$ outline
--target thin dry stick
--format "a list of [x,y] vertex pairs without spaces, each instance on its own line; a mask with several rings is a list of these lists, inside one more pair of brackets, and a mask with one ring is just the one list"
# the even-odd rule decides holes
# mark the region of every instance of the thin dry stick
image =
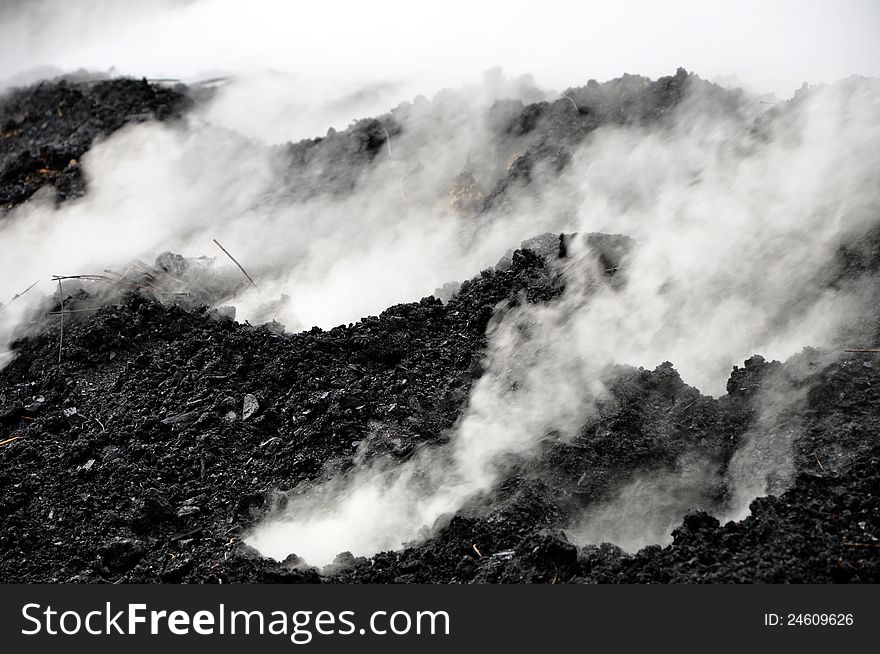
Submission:
[[79,279],[93,281],[117,281],[105,275],[83,274],[76,275],[52,275],[53,280]]
[[215,244],[234,262],[251,284],[254,288],[258,288],[254,281],[239,262],[215,239],[212,239]]
[[176,294],[162,291],[157,287],[153,285],[147,285],[139,284],[122,279],[118,279],[103,275],[68,275],[66,276],[52,276],[53,280],[75,279],[98,282],[115,283],[120,283],[132,287],[150,291],[159,294]]
[[120,276],[118,279],[112,280],[120,283],[129,285],[138,288],[156,293],[164,293],[159,287],[152,283],[156,279],[154,275],[137,264],[135,262],[126,272],[126,273],[134,267],[139,272],[150,279],[144,280],[144,284],[138,284],[125,279],[125,275]]
[[574,99],[567,95],[562,96],[569,100],[577,111],[580,112],[580,110],[577,104]]
[[13,437],[2,441],[0,441],[0,446],[8,444],[21,438],[22,437]]
[[851,353],[880,353],[880,349],[876,348],[870,348],[868,349],[845,349],[844,352]]
[[102,421],[98,418],[94,416],[89,415],[82,413],[77,414],[85,420],[91,419],[98,423],[102,430],[102,432],[106,432],[106,429]]
[[682,412],[686,410],[695,404],[697,400],[693,400],[693,401],[689,403],[683,407],[678,407],[674,405],[668,409],[666,413],[668,414],[677,409]]
[[385,132],[386,139],[386,143],[388,150],[389,157],[392,157],[391,141],[389,132],[388,131],[383,125],[382,127],[384,134]]
[[58,363],[60,367],[62,360],[64,326],[64,303],[62,283],[61,278],[58,278],[60,305],[60,310],[59,314],[60,320],[60,336],[59,340]]
[[25,294],[39,283],[39,280],[37,280],[28,287],[23,291],[22,292],[17,294],[10,300],[10,304]]
[[[70,309],[63,312],[63,313],[67,314],[97,311],[104,307],[92,307],[94,308]],[[61,315],[61,311],[48,312],[50,313],[47,315]]]
[[138,272],[146,276],[152,280],[156,279],[155,275],[144,266],[139,263],[141,262],[136,262],[128,269],[130,270],[133,268]]
[[822,471],[824,472],[825,471],[825,467],[824,466],[816,454],[815,456],[817,463]]

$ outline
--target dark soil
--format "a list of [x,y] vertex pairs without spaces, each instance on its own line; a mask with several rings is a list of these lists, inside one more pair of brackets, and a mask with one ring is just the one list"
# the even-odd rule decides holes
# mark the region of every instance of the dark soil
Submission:
[[[57,317],[48,319],[38,333],[15,344],[19,355],[0,375],[3,435],[20,438],[0,448],[0,518],[3,524],[0,569],[5,581],[318,581],[318,571],[264,561],[238,539],[269,506],[277,490],[348,469],[357,450],[404,459],[417,448],[438,444],[455,421],[479,372],[486,325],[498,303],[509,304],[523,290],[531,301],[551,301],[562,290],[556,268],[529,250],[515,252],[509,268],[475,277],[447,306],[432,298],[394,308],[350,326],[288,335],[240,324],[205,309],[190,311],[128,293],[88,318],[68,322],[59,366]],[[756,500],[751,518],[722,527],[704,512],[688,516],[670,548],[651,547],[631,557],[613,546],[575,548],[561,532],[571,517],[622,484],[637,470],[674,469],[683,454],[696,452],[722,471],[755,417],[754,399],[765,379],[784,377],[785,365],[752,358],[732,375],[729,394],[715,401],[686,386],[668,363],[653,371],[620,368],[613,391],[619,402],[571,443],[548,440],[537,464],[510,476],[493,497],[476,500],[423,545],[364,559],[341,557],[325,581],[427,581],[877,581],[875,534],[880,533],[875,403],[880,371],[869,354],[847,356],[811,371],[810,405],[796,450],[799,472],[793,488],[779,497]],[[716,509],[726,502],[725,488],[708,489],[705,508]],[[246,394],[256,398],[258,410],[243,420]],[[81,292],[67,296],[68,308],[90,300]]]
[[[519,100],[498,100],[490,107],[483,119],[494,135],[494,143],[487,152],[474,151],[459,176],[450,180],[449,195],[452,206],[464,213],[482,214],[492,210],[504,210],[512,194],[523,192],[536,179],[558,174],[571,163],[573,149],[602,125],[628,125],[663,124],[690,92],[700,96],[701,110],[734,116],[743,108],[741,92],[726,90],[680,68],[675,75],[652,80],[638,75],[628,75],[600,84],[593,80],[584,87],[567,89],[561,99],[525,104]],[[465,105],[472,102],[470,98],[445,91],[430,102],[404,103],[382,116],[360,120],[344,131],[330,130],[325,137],[304,140],[283,147],[288,162],[286,196],[291,199],[304,199],[320,195],[344,194],[353,190],[364,178],[374,160],[394,158],[392,145],[399,134],[408,133],[418,143],[424,132],[436,131],[436,125],[445,125],[456,115],[466,113]],[[411,161],[403,164],[402,176],[409,201],[415,201],[422,191],[418,187],[419,172],[430,165],[431,153],[409,152]]]
[[119,79],[106,81],[75,81],[45,82],[32,87],[16,90],[0,98],[0,215],[31,197],[40,187],[51,186],[59,200],[80,196],[86,191],[79,160],[97,137],[108,135],[127,124],[155,119],[166,120],[179,116],[189,103],[184,90],[149,84],[145,81]]
[[[150,285],[162,285],[164,276],[191,283],[194,296],[164,302],[128,280],[114,286],[69,280],[63,292],[64,309],[89,309],[66,316],[60,349],[60,297],[48,298],[27,335],[14,344],[16,357],[0,374],[0,442],[0,486],[0,581],[86,582],[877,582],[880,578],[879,362],[876,354],[804,352],[786,363],[768,362],[756,355],[732,371],[727,394],[715,400],[684,384],[670,362],[650,371],[620,366],[611,372],[613,401],[570,442],[547,437],[535,461],[515,467],[496,490],[441,520],[427,541],[367,559],[344,554],[321,572],[292,557],[283,563],[264,559],[241,542],[241,536],[296,484],[345,472],[358,456],[406,459],[418,449],[442,444],[466,405],[471,384],[482,374],[487,325],[495,312],[513,310],[524,302],[553,302],[565,288],[561,265],[570,236],[544,235],[471,280],[446,304],[433,297],[397,306],[348,326],[288,334],[277,325],[236,324],[223,309],[208,309],[230,282],[193,269],[194,263],[165,253],[150,274]],[[48,180],[62,198],[85,192],[77,172],[34,173],[80,156],[95,138],[150,112],[158,118],[174,117],[187,102],[185,93],[128,80],[82,86],[46,84],[16,93],[3,104],[4,134],[15,151],[1,159],[3,203],[17,205]],[[565,167],[566,151],[602,122],[662,121],[693,78],[683,72],[648,84],[633,76],[566,92],[570,100],[523,106],[500,103],[493,109],[499,130],[530,142],[525,155],[471,211],[489,211],[511,188],[527,186],[533,159]],[[614,545],[575,547],[563,533],[574,518],[606,500],[638,473],[673,473],[693,459],[712,473],[670,544],[629,555]],[[755,500],[745,521],[721,525],[709,513],[722,514],[732,501],[729,462],[758,420],[763,388],[808,389],[796,416],[801,436],[792,443],[796,475],[777,495]],[[307,194],[346,192],[407,121],[384,117],[322,139],[291,145],[291,176],[314,181]],[[877,273],[877,235],[842,249],[828,284]],[[609,285],[626,283],[617,270],[631,243],[626,237],[590,235],[598,270]],[[338,172],[310,178],[315,156]],[[737,98],[724,95],[717,106],[735,106]]]

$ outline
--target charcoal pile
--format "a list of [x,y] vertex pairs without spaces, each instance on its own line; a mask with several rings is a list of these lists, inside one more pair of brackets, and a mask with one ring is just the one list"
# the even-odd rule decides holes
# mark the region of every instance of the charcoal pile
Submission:
[[[451,201],[469,213],[482,214],[510,206],[511,196],[526,189],[535,180],[556,176],[570,165],[574,149],[599,127],[611,125],[621,126],[664,125],[689,93],[697,94],[706,110],[722,115],[738,115],[745,105],[740,93],[723,89],[679,68],[675,75],[652,80],[638,75],[629,75],[601,84],[592,79],[586,86],[568,89],[556,100],[525,103],[521,100],[496,100],[482,118],[495,136],[489,153],[471,152],[468,163],[457,177],[449,180]],[[285,196],[300,200],[322,195],[341,195],[352,191],[365,176],[376,161],[397,158],[393,144],[401,134],[413,135],[418,143],[426,126],[449,121],[449,115],[467,114],[467,100],[452,93],[438,95],[432,102],[403,103],[383,116],[359,120],[344,131],[329,130],[326,136],[278,146],[284,151],[287,163]],[[425,154],[425,158],[409,163],[403,175],[414,180],[407,188],[409,196],[417,197],[419,173],[432,164]],[[477,169],[482,179],[474,179]]]
[[168,120],[179,116],[188,105],[187,95],[180,89],[150,84],[146,81],[119,79],[103,81],[75,81],[45,82],[29,88],[11,91],[0,102],[0,210],[6,211],[28,199],[41,187],[50,186],[59,200],[78,197],[86,191],[79,160],[91,146],[96,137],[109,135],[126,125],[153,119]]
[[[281,562],[265,557],[245,542],[255,526],[289,501],[289,490],[341,476],[371,461],[403,463],[448,443],[488,365],[487,352],[495,325],[520,307],[559,307],[571,281],[572,249],[587,259],[596,280],[587,293],[625,288],[627,257],[640,243],[624,235],[551,233],[527,240],[501,260],[443,295],[397,305],[348,325],[289,333],[279,323],[239,323],[227,301],[248,284],[243,277],[216,272],[208,260],[164,251],[151,265],[135,261],[127,270],[55,279],[59,292],[43,299],[11,345],[13,356],[0,375],[0,582],[567,583],[880,582],[880,415],[877,411],[880,363],[872,347],[857,351],[806,349],[785,361],[768,361],[757,352],[731,371],[726,394],[714,398],[685,383],[672,360],[650,369],[620,364],[606,372],[609,399],[566,440],[547,433],[531,458],[510,462],[497,486],[428,526],[423,538],[368,556],[342,551],[330,565],[314,566],[294,553]],[[509,165],[493,168],[494,182],[482,185],[468,169],[448,182],[454,210],[488,220],[503,216],[518,193],[565,172],[578,145],[603,125],[662,125],[697,84],[705,105],[728,116],[740,112],[742,99],[681,70],[655,82],[636,76],[568,90],[554,102],[497,101],[487,118]],[[89,192],[76,163],[94,141],[133,121],[181,118],[192,101],[186,90],[116,79],[92,84],[46,83],[10,94],[1,103],[0,202],[8,211],[48,184],[61,202]],[[431,110],[403,104],[389,115],[355,122],[349,130],[285,146],[284,199],[294,202],[352,192],[380,158],[392,156],[392,140],[415,127],[413,114]],[[843,241],[821,280],[828,290],[858,283],[876,284],[880,235],[876,228]],[[672,543],[638,548],[606,515],[635,508],[648,493],[670,506]],[[789,462],[742,512],[741,453],[757,452],[756,465],[782,451]],[[799,400],[768,412],[769,398],[785,394]],[[876,340],[880,315],[862,317]]]
[[[528,251],[517,254],[508,270],[475,278],[446,306],[434,298],[395,307],[351,326],[288,335],[240,324],[206,309],[189,311],[130,293],[85,319],[67,322],[60,364],[58,347],[59,325],[48,322],[38,335],[15,344],[18,356],[3,372],[2,427],[20,437],[3,449],[4,574],[32,580],[51,578],[157,580],[240,578],[238,537],[269,500],[270,492],[318,475],[330,464],[344,470],[358,450],[370,457],[389,451],[403,458],[418,445],[439,439],[456,419],[480,364],[486,325],[496,304],[526,288],[538,300],[560,292],[542,260]],[[369,430],[375,420],[395,429],[385,439]],[[71,312],[89,299],[82,291],[65,302]],[[135,552],[118,561],[119,541]],[[59,536],[44,539],[46,527]]]
[[[650,413],[664,397],[657,392],[658,382],[671,368],[629,371],[627,381],[637,393],[630,406],[613,418],[623,421],[608,438],[582,450],[577,442],[546,453],[544,474],[515,476],[504,483],[494,506],[456,516],[433,540],[420,546],[365,559],[342,560],[345,569],[330,578],[342,581],[394,582],[611,583],[680,583],[757,582],[770,583],[877,582],[879,560],[875,551],[878,526],[878,468],[880,449],[871,435],[877,417],[861,408],[876,401],[877,367],[865,356],[845,357],[814,372],[818,385],[812,390],[808,438],[797,442],[798,473],[792,488],[777,497],[761,497],[751,504],[751,515],[742,521],[723,524],[703,510],[691,511],[673,533],[674,541],[669,547],[649,546],[631,556],[613,544],[575,546],[563,530],[572,502],[588,505],[608,490],[600,487],[633,466],[654,468],[671,465],[679,448],[710,448],[718,465],[724,466],[753,418],[751,401],[735,393],[716,400],[698,396],[683,419],[668,411],[665,420],[678,422],[668,441],[659,443],[649,432],[662,426]],[[746,362],[747,375],[759,386],[770,365],[758,357]],[[842,394],[849,408],[825,415],[821,407]],[[725,501],[723,488],[703,499],[708,510]],[[586,470],[595,481],[585,488],[577,482]],[[714,444],[702,439],[709,421]],[[831,425],[847,424],[844,434]],[[631,415],[638,413],[641,425]]]
[[[204,308],[192,311],[129,293],[86,318],[68,322],[60,364],[57,325],[47,322],[38,334],[16,343],[17,357],[3,373],[1,425],[18,439],[2,447],[3,578],[36,581],[345,581],[393,582],[736,581],[876,581],[878,571],[873,539],[878,529],[876,423],[871,407],[880,377],[871,355],[850,355],[816,370],[805,438],[797,442],[798,478],[784,495],[755,500],[750,518],[723,526],[705,512],[688,515],[669,548],[651,547],[631,557],[612,545],[575,547],[562,531],[572,513],[601,498],[635,470],[674,467],[684,451],[700,453],[722,470],[755,418],[752,400],[765,377],[786,367],[755,357],[733,373],[730,394],[715,401],[684,385],[670,364],[654,370],[620,369],[617,387],[623,400],[617,412],[583,428],[582,437],[571,443],[548,442],[537,466],[508,478],[491,501],[476,502],[454,517],[428,543],[367,559],[343,556],[320,576],[317,569],[264,560],[239,540],[281,489],[352,466],[355,455],[407,457],[416,448],[437,443],[454,423],[480,370],[486,325],[495,306],[525,289],[533,302],[551,301],[561,290],[552,266],[529,250],[519,250],[506,270],[476,277],[446,306],[431,297],[337,329],[289,335],[239,324]],[[705,496],[707,510],[726,502],[721,486]],[[66,301],[71,308],[89,299],[82,291]],[[369,428],[376,421],[394,430],[378,435]]]

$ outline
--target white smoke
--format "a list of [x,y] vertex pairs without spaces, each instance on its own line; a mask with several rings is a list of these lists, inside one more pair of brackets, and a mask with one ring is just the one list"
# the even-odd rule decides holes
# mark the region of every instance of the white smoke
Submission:
[[[674,127],[602,128],[587,139],[564,175],[480,226],[451,208],[445,188],[458,173],[471,168],[479,183],[491,185],[526,143],[500,143],[482,120],[492,98],[552,98],[524,80],[488,80],[481,86],[398,109],[412,119],[346,196],[291,203],[277,192],[288,187],[281,150],[262,147],[340,126],[449,77],[461,78],[499,62],[513,69],[531,69],[560,87],[583,82],[583,62],[614,61],[614,71],[590,65],[592,76],[612,76],[622,66],[651,74],[666,72],[687,58],[711,76],[735,72],[758,88],[789,89],[807,76],[827,79],[867,67],[877,46],[870,29],[877,8],[855,2],[843,13],[838,2],[805,13],[792,4],[757,24],[752,14],[707,20],[693,4],[573,14],[569,3],[502,12],[459,5],[421,14],[369,5],[323,5],[311,15],[256,9],[244,15],[231,1],[113,3],[11,3],[0,16],[0,86],[44,74],[27,72],[33,66],[88,69],[191,79],[232,72],[235,77],[181,126],[144,124],[128,128],[97,144],[81,161],[90,184],[87,197],[58,206],[37,196],[0,222],[0,298],[9,299],[39,278],[41,285],[0,312],[0,342],[5,346],[49,285],[50,274],[97,273],[170,249],[192,255],[213,253],[212,237],[224,243],[260,282],[231,298],[240,319],[278,319],[292,329],[340,324],[429,293],[449,280],[467,278],[523,239],[545,231],[600,231],[633,235],[638,241],[620,289],[596,282],[585,252],[567,270],[568,292],[555,304],[514,308],[493,325],[488,372],[475,384],[466,412],[443,449],[422,451],[403,466],[364,466],[323,486],[302,487],[286,509],[259,527],[251,542],[274,556],[294,552],[317,564],[346,549],[363,555],[417,538],[439,517],[494,486],[514,460],[527,456],[547,433],[569,438],[605,397],[604,371],[613,361],[651,367],[672,360],[687,383],[719,395],[732,365],[755,352],[784,359],[806,345],[825,346],[846,329],[872,289],[827,287],[821,273],[841,239],[875,222],[878,206],[878,93],[876,83],[856,80],[803,95],[783,120],[765,121],[756,136],[749,116],[708,114],[697,97],[678,113]],[[740,512],[753,494],[774,490],[773,474],[785,479],[786,454],[763,472],[748,447],[733,460]],[[689,498],[660,504],[657,523],[636,533],[643,507],[615,535],[633,545],[659,539]],[[649,487],[664,499],[693,484],[693,467],[684,466],[680,481],[650,477],[621,492],[624,503],[643,505]],[[742,28],[765,45],[756,61],[715,59],[703,47],[668,48],[712,35],[713,53],[741,53]],[[820,24],[835,58],[808,38]],[[490,17],[504,44],[486,43],[484,24]],[[322,61],[320,84],[304,62]],[[542,47],[522,47],[538,34],[550,36]],[[206,37],[199,53],[191,46],[196,34]]]
[[[720,394],[733,364],[756,352],[784,360],[807,345],[828,346],[854,321],[867,298],[862,287],[829,289],[825,271],[842,240],[875,224],[880,206],[880,89],[875,81],[852,79],[837,85],[802,93],[779,120],[764,120],[757,135],[738,115],[719,118],[706,110],[699,96],[684,105],[671,127],[638,129],[604,128],[592,135],[576,156],[575,166],[544,195],[575,192],[583,202],[573,229],[631,234],[639,241],[624,271],[626,284],[621,288],[585,283],[591,270],[584,255],[567,272],[569,287],[559,302],[513,308],[495,325],[490,339],[488,372],[473,387],[469,405],[446,446],[424,452],[393,470],[364,467],[293,497],[285,509],[260,525],[248,542],[276,558],[294,552],[315,564],[327,563],[341,550],[365,555],[415,539],[441,515],[459,509],[468,498],[494,488],[513,457],[527,455],[548,433],[570,438],[604,397],[603,371],[614,362],[653,367],[666,360],[674,361],[684,380],[710,394]],[[682,501],[653,504],[662,513],[637,533],[647,509],[626,512],[613,535],[636,545],[656,539],[678,519]],[[740,506],[767,488],[751,479],[735,478]],[[672,492],[661,485],[684,489],[699,475],[685,465],[681,481],[664,478],[660,487],[667,500]],[[619,494],[624,504],[645,498],[639,481]],[[779,473],[786,475],[783,450]]]
[[0,5],[0,89],[6,78],[28,79],[29,68],[48,67],[66,72],[79,68],[145,77],[178,77],[188,81],[223,74],[245,74],[268,70],[332,80],[345,86],[356,80],[365,85],[417,78],[428,85],[421,93],[467,80],[496,64],[513,71],[530,71],[550,86],[561,88],[584,83],[585,75],[605,80],[626,71],[657,77],[684,64],[711,79],[736,75],[735,83],[786,97],[805,80],[832,81],[850,74],[879,75],[880,51],[877,40],[878,6],[873,0],[812,0],[806,8],[800,0],[741,0],[735,3],[703,0],[622,0],[612,3],[573,3],[568,0],[512,0],[474,3],[467,0],[447,0],[442,3],[414,3],[403,0],[328,0],[318,3],[251,0],[244,9],[238,0],[5,0]]
[[690,510],[710,507],[712,499],[707,492],[713,482],[719,481],[709,462],[699,456],[685,455],[677,463],[675,471],[665,469],[635,475],[614,493],[610,499],[588,508],[586,515],[578,516],[568,530],[571,540],[580,543],[613,543],[628,552],[635,552],[648,545],[670,543],[672,530],[679,526],[684,515]]
[[[0,350],[7,344],[19,320],[52,289],[50,275],[92,274],[125,269],[136,258],[151,262],[163,250],[220,257],[218,268],[233,266],[213,244],[214,237],[225,245],[259,283],[228,300],[238,308],[238,319],[262,322],[275,318],[293,330],[315,326],[327,328],[379,312],[391,304],[423,298],[450,280],[464,279],[495,261],[511,246],[530,236],[544,223],[555,228],[553,216],[537,221],[523,214],[479,227],[480,237],[474,239],[474,218],[453,209],[448,193],[449,183],[472,162],[488,185],[504,172],[504,162],[512,155],[498,146],[484,115],[497,97],[533,99],[546,96],[529,78],[506,79],[496,70],[486,74],[483,84],[440,93],[434,100],[402,104],[393,114],[406,125],[362,172],[351,192],[294,202],[287,196],[304,190],[287,178],[285,146],[268,147],[229,128],[206,122],[207,117],[227,125],[235,122],[236,104],[223,94],[179,125],[149,123],[127,127],[94,145],[79,163],[89,184],[87,196],[58,205],[41,193],[0,220],[0,298],[11,298],[35,280],[44,281],[14,304],[0,325]],[[307,183],[322,184],[324,172],[319,161],[310,168]],[[269,103],[279,87],[269,84],[257,100]],[[284,123],[295,132],[296,117]]]

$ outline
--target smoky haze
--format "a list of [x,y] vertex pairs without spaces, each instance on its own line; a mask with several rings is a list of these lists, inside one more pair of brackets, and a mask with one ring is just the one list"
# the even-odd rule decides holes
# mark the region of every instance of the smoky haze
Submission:
[[[732,365],[755,351],[784,360],[808,345],[827,346],[851,331],[862,309],[877,300],[874,285],[829,289],[822,275],[848,234],[861,233],[873,224],[880,206],[877,166],[880,141],[880,88],[874,80],[855,80],[802,94],[783,118],[768,122],[756,136],[742,116],[715,116],[698,94],[682,104],[670,128],[599,129],[581,150],[564,178],[545,190],[545,196],[577,194],[581,204],[570,230],[632,234],[638,245],[627,264],[624,288],[594,287],[588,258],[578,258],[566,272],[568,284],[560,301],[546,305],[523,305],[499,316],[490,334],[487,372],[473,387],[468,406],[447,447],[423,451],[404,465],[390,469],[369,465],[299,494],[255,531],[250,541],[259,550],[280,559],[293,551],[311,563],[327,563],[343,549],[363,555],[418,540],[442,516],[456,511],[477,494],[491,491],[510,469],[510,462],[529,456],[547,435],[571,439],[579,426],[597,416],[598,406],[609,399],[607,369],[616,362],[653,368],[666,360],[674,361],[685,382],[715,396],[722,393]],[[580,542],[612,541],[630,549],[664,541],[707,483],[706,472],[686,462],[681,475],[637,478],[586,524],[576,525],[571,532]],[[790,446],[796,432],[777,436],[773,417],[798,401],[798,394],[781,391],[765,398],[766,409],[732,466],[733,516],[742,518],[752,498],[783,488],[793,469]],[[759,432],[775,435],[769,443],[758,438]],[[755,454],[756,441],[770,453]]]
[[[875,37],[880,9],[872,0],[792,0],[728,2],[687,0],[659,3],[643,0],[616,3],[517,0],[501,3],[475,3],[458,0],[428,5],[391,0],[363,3],[334,0],[318,3],[291,3],[278,0],[253,0],[245,9],[235,0],[86,0],[76,3],[59,0],[39,0],[32,2],[5,2],[0,10],[0,80],[27,79],[28,70],[39,76],[41,66],[66,71],[82,68],[137,76],[194,78],[226,74],[244,74],[267,70],[308,78],[318,86],[331,79],[334,97],[341,89],[405,81],[414,86],[402,92],[431,93],[443,86],[476,80],[482,70],[498,65],[515,74],[532,73],[542,84],[559,89],[583,83],[585,77],[608,79],[627,72],[659,77],[683,64],[710,79],[720,79],[786,97],[803,82],[828,82],[851,74],[876,75],[880,72],[880,48]],[[398,92],[394,102],[408,97]]]
[[[236,257],[260,278],[259,289],[251,288],[228,300],[237,306],[239,319],[260,322],[276,318],[292,331],[313,326],[331,327],[377,313],[396,302],[418,300],[449,281],[467,279],[542,226],[554,229],[562,224],[552,212],[542,221],[522,213],[480,227],[480,239],[474,239],[472,218],[450,208],[447,197],[449,182],[469,165],[485,164],[482,174],[500,173],[512,153],[495,147],[484,115],[495,98],[540,98],[545,95],[526,78],[506,79],[496,71],[486,76],[482,83],[437,95],[434,102],[417,102],[400,108],[414,127],[394,140],[393,148],[383,148],[352,194],[331,197],[319,196],[295,202],[288,198],[283,149],[269,148],[230,129],[204,120],[227,102],[223,94],[180,125],[149,123],[128,127],[95,145],[80,162],[90,183],[87,196],[56,208],[52,199],[36,197],[10,214],[2,224],[4,266],[10,273],[0,283],[0,296],[11,297],[34,281],[55,274],[76,274],[126,268],[134,259],[152,260],[166,249],[192,256],[218,254],[213,237],[230,246]],[[38,298],[36,293],[9,306],[19,318]],[[319,178],[326,171],[317,166],[307,174]]]
[[[611,364],[651,367],[671,360],[686,382],[713,396],[722,394],[732,366],[754,353],[785,360],[806,346],[829,347],[851,332],[862,307],[876,300],[874,288],[857,283],[829,288],[824,275],[840,243],[874,224],[880,203],[880,91],[875,80],[855,78],[801,92],[778,118],[754,121],[772,104],[765,91],[788,99],[799,85],[880,73],[874,2],[758,3],[603,3],[602,7],[564,3],[445,4],[417,10],[411,3],[325,3],[307,8],[287,3],[234,3],[221,0],[111,3],[11,3],[0,13],[0,85],[11,86],[74,70],[194,80],[223,76],[214,96],[179,123],[132,125],[97,143],[80,161],[90,186],[86,197],[59,205],[39,194],[0,222],[0,298],[10,298],[37,279],[42,284],[0,315],[0,340],[6,346],[51,288],[48,276],[120,269],[169,249],[190,256],[217,255],[211,239],[223,241],[260,282],[226,297],[240,320],[278,320],[291,330],[332,327],[429,294],[447,282],[469,278],[523,240],[543,232],[606,232],[635,238],[622,288],[602,285],[588,252],[575,249],[563,272],[567,291],[555,302],[497,312],[489,328],[485,369],[446,445],[423,449],[405,463],[358,460],[349,472],[293,488],[289,501],[256,527],[247,542],[279,560],[293,552],[320,566],[345,549],[364,556],[422,538],[444,517],[492,490],[512,467],[530,459],[542,438],[568,439],[608,403]],[[604,126],[573,151],[571,165],[478,224],[448,203],[449,182],[466,170],[484,187],[504,174],[520,147],[499,143],[486,116],[497,99],[555,100],[565,88],[630,72],[658,77],[683,64],[709,78],[748,89],[732,112],[721,111],[699,92],[688,97],[664,125]],[[394,107],[403,126],[347,195],[292,200],[280,143],[317,135]],[[629,549],[664,540],[708,482],[700,461],[683,461],[679,476],[641,474],[569,531],[578,542],[614,541]],[[731,465],[732,518],[742,518],[754,496],[783,490],[791,473],[790,443],[798,430],[769,443],[760,435],[779,432],[776,415],[797,406],[802,396],[781,389],[765,398],[765,410]]]

